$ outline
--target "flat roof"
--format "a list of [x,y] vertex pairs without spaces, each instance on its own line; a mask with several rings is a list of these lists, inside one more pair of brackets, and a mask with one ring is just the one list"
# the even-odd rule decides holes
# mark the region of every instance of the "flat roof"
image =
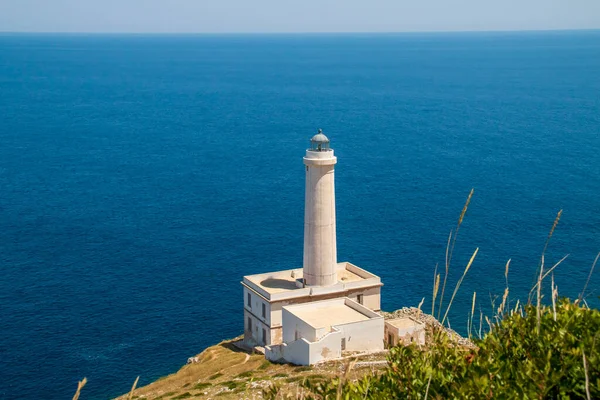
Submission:
[[406,328],[425,325],[424,324],[412,318],[408,317],[404,317],[400,318],[394,319],[389,319],[384,322],[387,324],[389,324],[397,328]]
[[[257,290],[262,291],[269,295],[293,291],[305,290],[298,281],[303,278],[303,268],[297,268],[245,276],[243,282]],[[373,280],[375,284],[380,283],[380,278],[348,262],[342,262],[337,264],[337,275],[338,281],[336,285],[342,286],[353,283],[357,284],[369,280]]]
[[372,318],[358,310],[347,305],[346,298],[327,300],[307,303],[296,305],[283,307],[289,312],[316,329],[325,328],[330,332],[332,326],[369,320]]

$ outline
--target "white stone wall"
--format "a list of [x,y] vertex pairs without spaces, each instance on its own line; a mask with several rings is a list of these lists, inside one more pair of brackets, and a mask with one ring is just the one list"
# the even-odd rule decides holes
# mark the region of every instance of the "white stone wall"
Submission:
[[358,294],[362,295],[363,297],[362,305],[372,310],[376,310],[376,311],[380,310],[380,297],[381,287],[374,287],[370,288],[364,289],[354,292],[347,297],[357,302],[358,302]]
[[338,358],[341,357],[341,342],[342,336],[341,332],[335,330],[322,337],[319,341],[309,343],[308,350],[308,366],[328,359]]
[[318,330],[285,309],[282,312],[283,328],[283,342],[288,344],[300,338],[304,338],[311,342],[318,340]]
[[384,349],[384,321],[382,316],[381,318],[369,319],[370,320],[344,324],[334,326],[341,332],[341,338],[345,338],[345,351],[380,351]]
[[[244,340],[250,345],[267,345],[272,343],[273,334],[269,325],[270,317],[270,304],[250,290],[244,289]],[[265,317],[262,316],[262,305],[265,304]],[[248,294],[250,294],[251,306],[248,306]],[[251,331],[249,328],[248,320],[251,319]],[[263,341],[263,328],[265,331],[265,336]]]
[[[268,326],[271,326],[271,304],[266,300],[251,290],[244,287],[244,309],[253,314],[255,317]],[[250,295],[251,303],[250,307],[248,304],[248,295]],[[262,314],[263,304],[265,308],[265,315]]]
[[324,336],[319,340],[315,342],[310,342],[304,338],[288,343],[272,346],[265,347],[265,355],[268,360],[277,361],[282,359],[290,363],[298,365],[311,365],[328,359],[341,358],[341,331],[334,330]]
[[398,340],[402,340],[404,344],[408,345],[413,342],[423,345],[425,344],[425,330],[423,325],[415,324],[414,326],[403,328],[398,328],[397,332],[397,336]]

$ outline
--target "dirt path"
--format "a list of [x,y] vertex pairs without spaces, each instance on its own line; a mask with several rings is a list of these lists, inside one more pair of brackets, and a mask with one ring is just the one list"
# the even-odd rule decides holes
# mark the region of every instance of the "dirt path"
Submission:
[[249,354],[245,354],[245,357],[243,361],[237,364],[231,365],[218,371],[218,373],[222,373],[226,370],[237,366],[242,365],[248,362],[250,358],[250,356]]

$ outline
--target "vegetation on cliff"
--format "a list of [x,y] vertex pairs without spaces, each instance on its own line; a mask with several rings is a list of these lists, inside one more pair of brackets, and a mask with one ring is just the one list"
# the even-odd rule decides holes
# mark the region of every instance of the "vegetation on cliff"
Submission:
[[[316,382],[309,379],[302,384],[306,390],[301,396],[306,399],[426,399],[494,399],[498,398],[519,399],[600,398],[600,311],[582,306],[577,302],[561,299],[553,306],[528,306],[510,311],[492,327],[483,339],[475,339],[476,348],[470,349],[453,343],[447,333],[441,330],[430,331],[432,341],[422,348],[414,344],[392,348],[388,356],[388,367],[381,373],[369,374],[356,381],[345,379],[343,375],[329,382]],[[278,387],[274,386],[264,393],[266,398],[296,398],[280,394]]]

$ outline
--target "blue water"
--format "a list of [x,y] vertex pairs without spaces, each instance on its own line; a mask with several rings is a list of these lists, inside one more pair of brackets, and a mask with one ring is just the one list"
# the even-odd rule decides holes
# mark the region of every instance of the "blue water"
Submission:
[[[382,306],[387,310],[417,304],[425,296],[428,311],[434,265],[443,262],[445,243],[472,186],[476,190],[459,235],[450,280],[453,285],[476,246],[481,249],[458,296],[449,322],[463,332],[473,290],[477,291],[482,309],[489,309],[490,296],[503,294],[505,262],[512,257],[509,279],[512,301],[526,297],[547,235],[558,209],[565,210],[547,252],[548,265],[569,254],[554,276],[563,295],[578,297],[600,244],[600,31],[583,32],[289,36],[138,36],[0,35],[0,394],[0,398],[70,399],[80,378],[88,377],[84,399],[104,399],[127,391],[138,374],[142,385],[173,371],[207,346],[240,334],[243,328],[240,279],[243,275],[302,266],[304,171],[301,158],[311,136],[321,127],[330,138],[339,160],[336,170],[339,260],[348,260],[383,277]],[[600,270],[587,287],[589,304],[599,306]]]

